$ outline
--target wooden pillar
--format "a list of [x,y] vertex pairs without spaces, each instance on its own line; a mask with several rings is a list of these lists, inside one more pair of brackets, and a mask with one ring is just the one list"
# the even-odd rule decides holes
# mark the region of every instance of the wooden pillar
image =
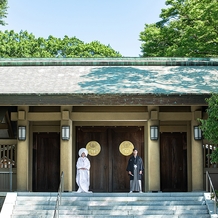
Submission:
[[198,123],[197,118],[201,118],[201,107],[191,107],[192,114],[191,127],[191,140],[192,166],[192,191],[202,191],[203,189],[203,155],[202,140],[195,140],[194,137],[194,126],[198,126],[199,125],[199,121]]
[[158,140],[151,140],[150,137],[150,126],[156,125],[154,126],[159,126],[159,120],[158,115],[159,111],[159,107],[155,107],[149,106],[148,109],[149,115],[150,113],[150,118],[147,123],[147,133],[148,139],[147,137],[148,143],[148,191],[159,191],[160,189],[160,154],[159,137]]
[[146,140],[149,136],[148,126],[147,122],[145,122],[144,127],[144,191],[147,192],[148,192],[149,188],[149,184],[148,177],[149,179],[148,170],[148,140]]
[[77,158],[75,157],[78,157],[78,151],[76,151],[76,137],[75,139],[76,134],[74,124],[72,121],[72,129],[73,127],[72,132],[72,189],[75,190],[76,188],[76,181],[75,183],[76,177],[76,164]]
[[[29,190],[29,186],[28,181],[29,181],[28,177],[29,167],[29,122],[27,119],[27,114],[29,110],[29,107],[27,106],[19,106],[18,109],[18,123],[17,121],[18,126],[25,126],[26,128],[26,140],[22,141],[18,140],[17,143],[17,191],[27,191]],[[17,132],[17,137],[18,135],[18,130]]]
[[60,172],[64,171],[64,190],[67,191],[72,191],[72,122],[70,119],[70,115],[72,108],[73,107],[63,107],[65,106],[61,107],[62,119],[61,118],[60,133],[62,129],[62,126],[69,126],[70,128],[70,139],[68,140],[62,140],[62,136],[61,135],[60,142]]

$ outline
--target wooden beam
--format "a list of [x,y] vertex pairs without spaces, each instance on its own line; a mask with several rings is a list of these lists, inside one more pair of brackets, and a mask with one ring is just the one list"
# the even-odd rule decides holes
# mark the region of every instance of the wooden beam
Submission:
[[29,112],[27,116],[27,120],[32,121],[57,121],[61,120],[61,112]]
[[0,122],[0,129],[8,129],[8,125],[5,123],[1,124]]
[[17,139],[0,139],[0,144],[3,145],[12,145],[17,144]]
[[124,112],[72,112],[71,115],[71,120],[74,121],[144,121],[148,120],[149,117],[148,112],[136,112],[138,113]]
[[12,138],[14,138],[14,134],[10,119],[8,111],[7,110],[6,114],[5,118],[6,116],[6,122],[8,126],[9,133],[9,137]]
[[160,126],[160,132],[187,132],[187,126]]
[[162,121],[187,121],[192,119],[192,113],[190,112],[160,112],[159,115],[159,120]]
[[11,112],[11,121],[17,121],[18,119],[18,113],[16,112]]
[[[148,112],[71,112],[70,117],[71,121],[146,121],[150,118]],[[60,121],[62,117],[62,113],[60,112],[29,112],[27,115],[27,119],[30,121]],[[191,120],[192,116],[191,112],[160,112],[159,115],[159,120],[162,121],[187,121]],[[16,113],[14,113],[13,120],[14,122],[15,120],[16,116],[17,118]]]
[[33,132],[60,132],[60,126],[33,126],[32,129]]
[[206,106],[207,104],[204,98],[208,98],[212,95],[208,94],[167,94],[169,95],[163,94],[110,94],[70,94],[39,94],[41,95],[33,94],[0,94],[0,104],[3,106],[19,106],[23,105],[34,106],[62,106],[66,105],[77,106],[146,106],[150,105],[161,106],[161,105],[168,106],[189,106],[193,105],[202,106]]
[[144,126],[146,122],[142,121],[133,121],[135,122],[131,121],[97,121],[99,122],[93,121],[77,121],[73,122],[74,126]]

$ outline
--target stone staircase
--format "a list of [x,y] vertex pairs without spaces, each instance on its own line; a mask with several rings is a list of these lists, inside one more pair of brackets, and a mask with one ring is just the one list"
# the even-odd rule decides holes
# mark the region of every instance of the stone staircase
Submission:
[[[81,193],[71,192],[71,193],[62,193],[62,205],[60,206],[59,217],[88,218],[126,217],[133,218],[143,217],[150,218],[206,218],[211,217],[208,211],[203,192],[170,193]],[[21,193],[7,193],[12,196],[7,195],[2,210],[2,217],[6,218],[11,217],[15,218],[20,217],[36,218],[43,217],[41,218],[53,217],[57,193]],[[6,211],[10,211],[10,214],[6,215]],[[9,196],[12,199],[10,204]]]

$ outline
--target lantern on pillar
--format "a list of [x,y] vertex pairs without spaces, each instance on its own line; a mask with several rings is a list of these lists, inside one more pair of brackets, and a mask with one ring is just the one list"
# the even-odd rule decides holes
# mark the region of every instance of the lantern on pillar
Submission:
[[62,140],[69,140],[70,138],[70,126],[62,126]]
[[26,139],[26,127],[24,126],[19,126],[18,129],[18,140],[23,141],[27,140]]
[[202,138],[202,133],[200,128],[198,127],[200,126],[194,126],[194,139],[197,140],[201,140]]
[[153,140],[158,140],[158,136],[159,134],[158,130],[158,126],[150,126],[150,139]]

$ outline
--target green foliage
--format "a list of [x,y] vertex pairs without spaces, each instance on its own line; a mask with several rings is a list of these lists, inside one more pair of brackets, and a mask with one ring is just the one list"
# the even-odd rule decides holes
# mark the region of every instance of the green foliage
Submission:
[[207,111],[208,117],[206,120],[200,119],[199,120],[201,124],[200,128],[202,129],[204,138],[208,140],[211,143],[215,145],[218,145],[218,94],[212,94],[212,96],[210,98],[206,99],[207,104],[208,102],[208,107]]
[[210,159],[210,162],[213,163],[218,163],[218,149],[216,149],[212,151],[212,153],[208,155]]
[[191,57],[211,57],[218,56],[218,4],[217,0],[166,0],[167,9],[163,9],[160,15],[161,21],[154,24],[145,24],[145,28],[140,34],[140,39],[142,42],[141,48],[144,57],[151,56],[156,57],[154,56]]
[[104,45],[97,41],[89,43],[85,43],[75,37],[70,38],[66,36],[62,39],[50,36],[46,39],[41,37],[37,38],[31,33],[29,33],[26,31],[21,31],[20,33],[16,33],[13,31],[9,31],[1,32],[0,30],[0,58],[51,58],[55,57],[62,58],[66,58],[71,57],[78,58],[85,57],[83,58],[94,57],[98,58],[103,57],[121,57],[121,55],[109,46]]
[[5,19],[7,14],[6,10],[7,12],[7,7],[8,1],[6,0],[0,0],[0,25],[5,25],[7,24],[3,21],[4,17]]
[[[212,94],[212,96],[206,100],[208,104],[208,108],[207,111],[208,117],[206,120],[200,119],[199,120],[199,121],[201,125],[200,127],[203,133],[204,138],[208,140],[211,144],[218,145],[218,94]],[[218,149],[217,149],[213,151],[211,155],[209,155],[212,163],[218,163]]]

